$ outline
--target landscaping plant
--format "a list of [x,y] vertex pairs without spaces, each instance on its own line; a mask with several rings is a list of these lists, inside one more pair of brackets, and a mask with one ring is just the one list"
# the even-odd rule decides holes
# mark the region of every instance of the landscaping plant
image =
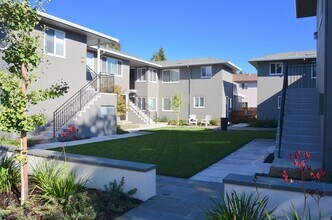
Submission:
[[[302,153],[299,149],[294,154],[290,154],[289,157],[290,160],[293,161],[296,170],[301,177],[300,181],[299,181],[302,187],[303,191],[304,200],[303,205],[303,209],[302,214],[298,214],[298,213],[294,206],[291,211],[293,219],[311,219],[310,209],[307,206],[307,200],[309,196],[316,201],[319,215],[319,219],[321,219],[320,200],[324,195],[324,193],[318,189],[307,189],[305,184],[306,182],[306,177],[309,175],[313,180],[318,181],[325,176],[325,171],[322,169],[313,170],[315,169],[308,165],[306,161],[310,159],[311,155],[307,152]],[[292,183],[297,180],[290,179],[288,173],[284,170],[282,174],[283,180],[288,183]]]
[[170,105],[171,105],[171,109],[177,114],[177,125],[179,125],[179,116],[180,114],[183,101],[182,96],[179,92],[176,92],[174,96],[172,97]]
[[260,195],[256,192],[252,192],[248,195],[245,193],[243,193],[239,196],[234,190],[230,195],[227,193],[224,199],[222,196],[222,203],[212,199],[212,204],[210,210],[203,212],[208,220],[228,220],[232,219],[234,220],[238,219],[245,220],[251,220],[256,219],[254,220],[276,219],[272,215],[276,208],[266,211],[266,207],[268,203],[268,197],[266,196],[260,199]]
[[8,72],[0,72],[0,87],[1,91],[0,96],[0,130],[6,132],[15,132],[20,134],[20,155],[18,158],[21,162],[21,202],[23,203],[28,200],[28,175],[27,152],[27,132],[33,131],[37,127],[46,124],[45,116],[41,113],[37,114],[27,114],[31,105],[35,105],[43,101],[56,98],[67,92],[68,88],[66,83],[60,82],[46,89],[31,90],[31,86],[37,81],[38,76],[32,72],[38,67],[42,59],[42,51],[40,51],[40,41],[39,36],[34,33],[35,28],[39,25],[40,19],[37,10],[44,1],[12,0],[2,0],[0,3],[0,31],[5,34],[4,42],[7,47],[2,51],[3,55],[2,59],[7,63],[8,68]]

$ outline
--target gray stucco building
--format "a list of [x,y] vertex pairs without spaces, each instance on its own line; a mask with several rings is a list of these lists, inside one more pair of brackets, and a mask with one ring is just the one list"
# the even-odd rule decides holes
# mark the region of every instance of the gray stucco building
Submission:
[[281,104],[281,94],[283,83],[283,77],[286,70],[287,66],[292,65],[306,66],[311,65],[312,69],[309,67],[310,71],[306,76],[306,80],[311,81],[311,79],[315,80],[316,76],[315,76],[316,60],[316,51],[298,51],[294,52],[286,52],[274,54],[267,55],[249,60],[249,61],[257,70],[257,74],[258,78],[257,83],[257,115],[258,119],[279,119],[279,111]]
[[[87,137],[115,134],[117,121],[151,124],[158,117],[166,117],[170,119],[175,119],[176,115],[170,107],[170,101],[176,92],[180,93],[183,99],[183,104],[181,110],[180,119],[188,120],[188,114],[195,114],[199,120],[210,114],[213,118],[228,117],[230,113],[233,93],[233,73],[241,69],[229,61],[211,58],[206,58],[156,62],[152,62],[118,51],[111,49],[106,45],[120,41],[115,38],[76,24],[39,11],[41,19],[40,25],[36,28],[35,33],[40,36],[41,50],[44,54],[43,62],[37,71],[40,78],[36,88],[46,88],[60,80],[67,82],[70,88],[68,93],[58,99],[47,101],[28,108],[30,113],[42,112],[46,115],[48,123],[45,127],[37,129],[33,136],[58,136],[61,131],[69,125],[74,125],[80,129],[80,136]],[[115,85],[121,86],[127,105],[127,114],[117,119]],[[4,61],[0,60],[0,69],[7,70]],[[0,52],[7,46],[0,45]]]

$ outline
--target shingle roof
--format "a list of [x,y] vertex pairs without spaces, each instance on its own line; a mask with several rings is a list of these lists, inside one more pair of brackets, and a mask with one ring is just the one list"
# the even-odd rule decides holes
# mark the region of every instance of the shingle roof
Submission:
[[220,59],[212,58],[193,58],[195,59],[190,59],[172,60],[160,61],[154,62],[160,65],[164,68],[175,67],[191,66],[198,65],[207,65],[218,64],[222,64],[226,65],[235,70],[241,70],[240,68],[229,61],[224,60]]
[[290,60],[303,59],[312,58],[316,58],[316,51],[312,51],[301,51],[285,52],[267,55],[264,56],[251,59],[249,61],[253,66],[257,67],[257,62],[264,61],[273,61]]
[[236,82],[257,82],[257,74],[237,74],[233,75],[233,81]]

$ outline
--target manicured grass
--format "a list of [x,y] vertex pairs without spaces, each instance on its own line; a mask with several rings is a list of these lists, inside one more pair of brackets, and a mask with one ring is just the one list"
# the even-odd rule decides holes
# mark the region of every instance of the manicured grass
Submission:
[[[66,152],[100,157],[132,161],[149,163],[157,165],[157,173],[163,175],[188,178],[228,155],[242,146],[255,138],[275,138],[275,132],[230,131],[226,132],[215,131],[206,129],[186,128],[165,128],[152,130],[151,134],[135,137],[102,142],[70,147],[66,147]],[[60,147],[57,151],[62,151]]]

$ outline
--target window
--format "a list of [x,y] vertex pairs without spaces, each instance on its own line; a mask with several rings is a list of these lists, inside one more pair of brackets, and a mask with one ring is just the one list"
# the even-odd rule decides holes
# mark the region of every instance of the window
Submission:
[[278,109],[282,108],[281,107],[281,96],[278,96]]
[[241,103],[242,107],[243,108],[248,108],[248,102],[243,102]]
[[137,105],[140,110],[146,110],[146,107],[145,104],[146,106],[145,102],[146,104],[145,99],[144,97],[138,97],[137,100],[138,104],[137,102]]
[[212,67],[210,66],[204,66],[206,67],[201,67],[201,78],[210,78],[212,75]]
[[65,32],[60,31],[53,29],[47,28],[45,31],[45,48],[46,54],[63,57],[65,56]]
[[282,75],[283,73],[283,63],[281,62],[277,62],[275,63],[270,63],[270,75]]
[[169,98],[163,98],[162,101],[162,110],[165,111],[172,111],[171,106],[171,99]]
[[312,62],[311,67],[311,77],[312,79],[316,79],[316,62],[314,62],[316,61]]
[[162,81],[162,82],[167,83],[174,83],[179,82],[179,69],[173,69],[169,70],[163,70]]
[[155,111],[157,111],[157,98],[155,97],[150,97],[148,101],[148,102],[150,109],[150,110]]
[[194,97],[194,108],[205,108],[205,98],[203,97]]
[[102,57],[102,71],[106,73],[106,74],[118,76],[122,76],[122,61],[107,57]]
[[3,49],[5,49],[7,45],[5,41],[6,41],[6,33],[2,32],[1,28],[0,30],[0,50]]
[[248,84],[246,83],[241,83],[241,89],[248,89]]
[[157,70],[155,69],[149,69],[149,81],[152,82],[157,82],[158,77],[157,72]]
[[146,80],[146,68],[138,68],[137,71],[137,82],[145,82]]

